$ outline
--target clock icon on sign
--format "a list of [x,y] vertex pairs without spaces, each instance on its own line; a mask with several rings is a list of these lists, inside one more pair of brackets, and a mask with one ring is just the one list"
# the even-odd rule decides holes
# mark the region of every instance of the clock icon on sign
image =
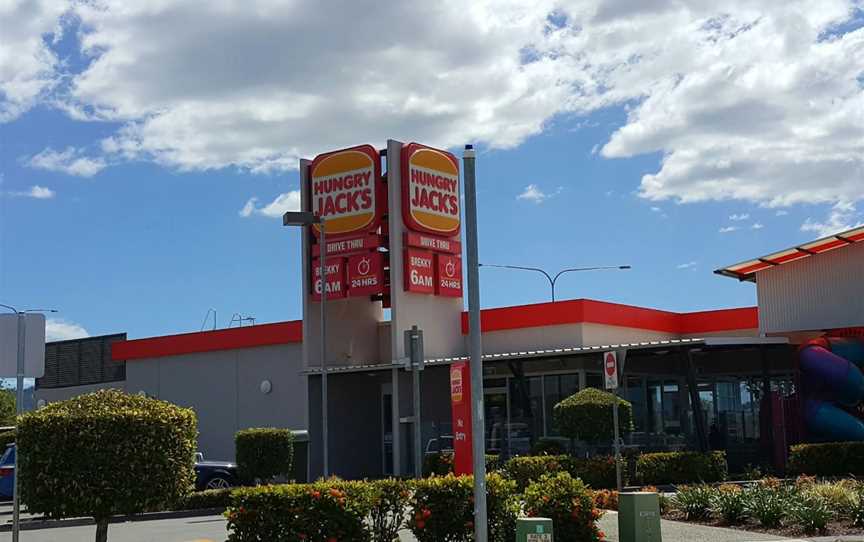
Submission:
[[360,275],[366,275],[370,272],[371,264],[369,258],[363,257],[358,264],[357,270]]
[[451,277],[453,277],[455,273],[455,263],[451,260],[446,263],[445,268],[445,272],[446,276]]

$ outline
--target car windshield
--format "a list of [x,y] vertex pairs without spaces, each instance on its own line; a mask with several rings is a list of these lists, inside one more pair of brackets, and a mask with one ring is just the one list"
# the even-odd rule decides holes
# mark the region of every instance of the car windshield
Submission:
[[15,446],[9,446],[4,452],[0,460],[0,465],[7,465],[14,464],[15,460]]

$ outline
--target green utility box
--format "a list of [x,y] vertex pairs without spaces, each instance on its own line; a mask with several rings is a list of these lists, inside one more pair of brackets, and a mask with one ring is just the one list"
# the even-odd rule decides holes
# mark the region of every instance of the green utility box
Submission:
[[532,517],[530,518],[518,518],[516,526],[516,542],[553,542],[553,523],[551,519],[545,518]]
[[640,492],[620,493],[619,500],[618,524],[619,530],[619,542],[661,542],[661,530],[659,502],[658,493]]

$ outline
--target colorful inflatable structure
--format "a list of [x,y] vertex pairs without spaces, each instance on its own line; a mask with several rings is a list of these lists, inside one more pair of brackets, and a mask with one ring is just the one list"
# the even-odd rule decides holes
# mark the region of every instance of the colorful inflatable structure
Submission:
[[864,421],[861,416],[864,394],[864,337],[822,337],[808,342],[799,350],[799,362],[804,419],[809,441],[864,441]]

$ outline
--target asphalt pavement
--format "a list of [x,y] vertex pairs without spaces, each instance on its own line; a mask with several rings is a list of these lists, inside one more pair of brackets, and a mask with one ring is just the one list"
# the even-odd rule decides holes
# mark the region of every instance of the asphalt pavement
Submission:
[[[225,520],[221,515],[199,517],[118,523],[110,525],[108,539],[112,542],[224,542],[227,537]],[[19,542],[92,542],[95,534],[95,525],[63,527],[23,531],[20,534]],[[0,542],[12,541],[12,536],[10,532],[0,533]]]

